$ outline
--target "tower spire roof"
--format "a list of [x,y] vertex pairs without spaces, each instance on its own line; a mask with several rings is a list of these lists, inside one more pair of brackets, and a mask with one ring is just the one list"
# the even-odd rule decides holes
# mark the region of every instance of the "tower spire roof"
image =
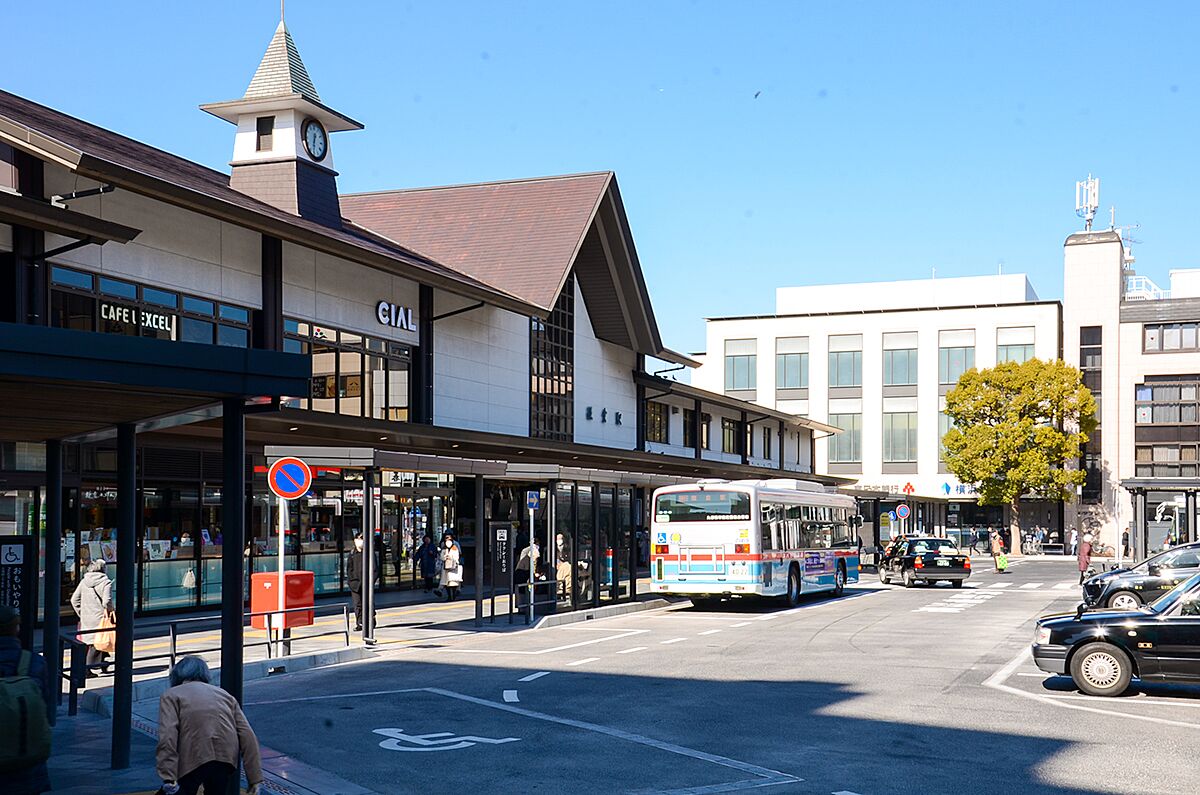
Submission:
[[303,62],[293,39],[283,19],[281,19],[262,59],[242,99],[261,99],[298,94],[315,102],[320,102],[320,98]]

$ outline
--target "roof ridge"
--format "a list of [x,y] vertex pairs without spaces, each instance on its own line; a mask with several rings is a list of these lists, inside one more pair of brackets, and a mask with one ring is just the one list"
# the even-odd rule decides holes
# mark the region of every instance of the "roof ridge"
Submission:
[[320,103],[320,97],[299,54],[297,47],[282,18],[242,99],[255,99],[298,94]]
[[339,198],[349,198],[367,196],[379,196],[383,195],[457,189],[475,187],[483,187],[576,179],[587,177],[606,176],[614,174],[613,170],[602,170],[600,171],[586,172],[558,175],[552,175],[480,182],[406,188],[385,189],[381,190],[344,193],[339,194]]

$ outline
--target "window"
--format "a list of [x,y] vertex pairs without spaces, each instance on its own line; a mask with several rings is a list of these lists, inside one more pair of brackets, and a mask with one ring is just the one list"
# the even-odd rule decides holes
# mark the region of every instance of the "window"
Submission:
[[900,385],[917,385],[917,349],[905,349],[903,350],[887,350],[883,351],[884,363],[884,369],[883,382],[885,386]]
[[669,419],[670,413],[668,405],[658,402],[648,401],[646,405],[646,441],[664,444],[669,444]]
[[740,454],[742,451],[742,438],[739,427],[740,423],[739,421],[727,418],[722,418],[721,422],[722,434],[722,452],[730,454]]
[[1009,345],[998,345],[997,350],[997,363],[1012,362],[1020,364],[1034,357],[1034,344],[1011,344]]
[[284,351],[312,355],[313,373],[309,396],[291,398],[284,404],[288,407],[396,421],[407,421],[409,417],[410,394],[409,375],[411,352],[408,346],[386,340],[364,337],[356,333],[329,328],[290,318],[284,318]]
[[776,389],[803,389],[808,387],[809,356],[808,351],[808,337],[792,337],[790,338],[777,338],[776,343]]
[[834,463],[860,463],[862,459],[861,452],[861,438],[862,414],[829,414],[829,424],[839,428],[843,432],[829,437],[829,462]]
[[1102,364],[1102,327],[1098,326],[1080,327],[1080,368],[1086,370],[1099,370]]
[[1192,479],[1197,477],[1200,452],[1195,442],[1180,444],[1172,443],[1138,444],[1135,448],[1135,476],[1140,477],[1165,477],[1176,478],[1180,477]]
[[56,327],[197,343],[249,348],[251,344],[250,309],[222,304],[172,291],[106,276],[99,276],[54,265],[51,269],[50,322]]
[[975,348],[971,347],[939,347],[939,385],[955,385],[963,373],[975,367]]
[[917,414],[912,411],[902,413],[883,413],[883,462],[915,462],[917,458]]
[[1200,324],[1193,322],[1188,323],[1146,324],[1143,328],[1143,346],[1145,352],[1172,352],[1200,350],[1198,342],[1198,330]]
[[1135,423],[1141,425],[1196,425],[1200,414],[1200,405],[1197,401],[1198,385],[1195,381],[1187,383],[1165,383],[1145,384],[1136,386]]
[[[683,446],[695,449],[696,443],[694,429],[696,413],[691,409],[684,409],[683,434]],[[701,449],[709,449],[709,426],[711,422],[711,416],[706,413],[700,413],[700,431]]]
[[756,341],[752,340],[726,340],[725,345],[725,391],[756,390],[756,372],[757,368]]
[[943,441],[944,437],[955,424],[952,417],[943,411],[939,413],[939,461],[945,462],[945,449]]
[[773,459],[773,451],[772,446],[774,434],[773,429],[769,427],[762,427],[762,444],[761,457],[765,459]]
[[271,116],[256,118],[256,151],[272,151],[273,147],[273,133],[275,117]]
[[861,387],[862,357],[861,351],[831,351],[829,355],[829,387]]
[[530,435],[535,438],[573,441],[574,403],[573,377],[574,373],[574,307],[575,296],[574,275],[570,274],[550,315],[546,320],[531,318],[530,335]]

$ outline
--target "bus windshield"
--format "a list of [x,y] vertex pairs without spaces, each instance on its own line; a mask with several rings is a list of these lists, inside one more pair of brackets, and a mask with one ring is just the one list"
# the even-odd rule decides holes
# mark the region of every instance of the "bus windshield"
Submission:
[[737,520],[746,521],[751,519],[750,511],[751,499],[749,494],[741,492],[699,490],[695,491],[662,494],[657,497],[655,509],[655,521],[662,522],[705,521]]

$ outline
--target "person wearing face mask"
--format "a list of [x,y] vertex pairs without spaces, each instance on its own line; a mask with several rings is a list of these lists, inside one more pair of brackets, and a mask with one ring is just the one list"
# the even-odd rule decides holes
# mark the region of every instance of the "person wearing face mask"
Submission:
[[[346,569],[347,582],[351,595],[352,606],[355,616],[355,631],[362,631],[362,598],[363,580],[365,576],[365,563],[364,540],[361,533],[356,533],[354,540],[354,549],[347,558]],[[379,585],[380,566],[378,555],[376,555],[374,571],[375,586]],[[372,623],[372,630],[376,625],[376,619],[373,608]]]
[[463,579],[461,552],[451,533],[446,533],[443,538],[440,552],[441,566],[441,577],[440,584],[446,593],[446,601],[452,601],[456,599]]
[[569,599],[572,588],[572,572],[570,556],[570,546],[563,533],[556,533],[556,539],[555,560],[556,564],[555,575],[561,590],[561,598]]

